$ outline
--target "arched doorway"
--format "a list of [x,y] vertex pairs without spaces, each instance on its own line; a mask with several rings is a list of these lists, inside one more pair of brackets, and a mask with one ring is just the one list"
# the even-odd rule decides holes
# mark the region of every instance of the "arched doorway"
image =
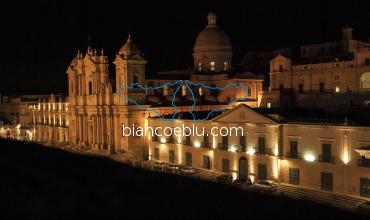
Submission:
[[248,177],[248,162],[246,158],[245,157],[241,157],[239,160],[239,179],[241,179],[246,180]]
[[362,74],[360,78],[360,88],[363,89],[370,89],[370,72],[366,72]]

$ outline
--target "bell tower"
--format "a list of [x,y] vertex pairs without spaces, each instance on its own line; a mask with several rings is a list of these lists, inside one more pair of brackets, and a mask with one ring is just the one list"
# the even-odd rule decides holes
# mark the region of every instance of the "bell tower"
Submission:
[[131,35],[129,33],[127,41],[122,47],[116,55],[116,58],[113,63],[116,65],[116,91],[120,97],[120,103],[124,105],[130,105],[130,99],[140,104],[145,103],[146,91],[140,87],[145,87],[145,64],[148,62],[144,59],[143,55],[139,49],[132,41]]

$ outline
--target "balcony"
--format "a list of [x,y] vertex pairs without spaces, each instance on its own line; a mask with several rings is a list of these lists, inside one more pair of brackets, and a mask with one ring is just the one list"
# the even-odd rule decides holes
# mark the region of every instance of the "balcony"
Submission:
[[361,167],[365,167],[370,168],[370,159],[362,158],[360,159],[358,159],[358,166]]
[[320,155],[319,158],[319,162],[326,163],[336,164],[335,163],[335,157],[331,156],[326,156]]
[[274,155],[272,149],[270,148],[259,148],[257,147],[256,149],[256,153],[254,154],[265,155]]
[[204,148],[211,148],[211,143],[203,143],[205,142],[201,143],[201,147]]
[[299,152],[286,152],[286,158],[297,159],[301,159],[301,156]]
[[158,136],[152,136],[152,141],[155,142],[159,142],[159,140]]
[[217,149],[225,151],[228,151],[228,145],[222,143],[218,143],[217,145]]
[[183,145],[188,146],[193,146],[193,143],[192,145],[191,140],[186,140],[186,138],[183,142]]
[[167,138],[166,142],[169,143],[175,143],[175,139],[173,138]]

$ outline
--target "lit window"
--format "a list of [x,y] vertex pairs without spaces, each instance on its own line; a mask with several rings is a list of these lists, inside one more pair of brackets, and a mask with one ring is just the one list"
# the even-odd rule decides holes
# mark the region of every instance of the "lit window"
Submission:
[[202,71],[202,63],[200,61],[198,64],[198,71]]
[[216,62],[212,61],[210,63],[211,68],[210,66],[210,69],[214,71],[215,69],[215,63]]
[[335,91],[337,93],[341,92],[340,91],[340,90],[339,86],[336,86]]
[[250,97],[251,95],[251,87],[248,86],[246,92],[247,90],[247,96]]
[[202,96],[203,94],[202,88],[200,86],[199,91],[199,95]]
[[271,108],[271,103],[269,101],[267,104],[267,108]]
[[168,96],[168,87],[166,84],[164,87],[163,94],[164,96]]
[[186,85],[182,85],[182,96],[186,96]]
[[228,70],[229,69],[228,62],[225,61],[224,64],[224,70]]

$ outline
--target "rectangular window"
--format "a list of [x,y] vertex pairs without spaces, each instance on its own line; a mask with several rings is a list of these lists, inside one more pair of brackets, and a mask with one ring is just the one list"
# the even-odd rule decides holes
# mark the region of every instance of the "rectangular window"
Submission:
[[258,164],[258,179],[265,180],[267,179],[267,169],[266,164]]
[[222,139],[222,149],[224,150],[228,150],[228,136],[223,136]]
[[251,87],[249,85],[247,88],[247,96],[250,97],[251,95]]
[[205,155],[203,155],[203,168],[206,169],[210,169],[211,168],[211,164],[209,163],[211,163],[210,158],[209,156]]
[[299,83],[299,92],[301,95],[304,91],[304,87],[303,83]]
[[324,82],[320,82],[319,86],[319,90],[322,94],[323,93],[325,92],[325,83]]
[[227,173],[229,173],[230,169],[230,163],[229,159],[222,159],[222,172]]
[[166,138],[168,139],[167,142],[168,143],[174,143],[174,141],[173,134],[172,134]]
[[242,152],[246,152],[247,147],[246,144],[246,136],[242,135],[244,136],[240,135],[239,138],[239,145],[241,146],[241,150]]
[[159,160],[160,157],[159,152],[159,148],[155,148],[154,151],[154,158],[155,160]]
[[188,152],[186,152],[186,165],[188,166],[192,166],[192,153]]
[[283,84],[280,84],[279,89],[281,91],[285,90],[284,89],[284,88]]
[[283,72],[283,65],[279,65],[279,72]]
[[331,152],[331,144],[327,143],[323,143],[322,146],[322,154],[320,160],[320,162],[325,162],[329,163],[333,162]]
[[261,154],[265,154],[266,152],[265,141],[265,137],[259,137],[258,140],[258,153]]
[[93,94],[92,93],[92,82],[90,80],[89,85],[89,95]]
[[173,150],[169,150],[169,162],[171,163],[175,163],[175,151]]
[[321,172],[321,190],[328,191],[332,191],[333,189],[333,177],[332,173],[329,173]]
[[205,148],[209,148],[210,146],[209,140],[208,133],[205,133],[203,137],[203,147]]
[[289,184],[299,185],[300,181],[300,172],[299,168],[289,168]]
[[298,159],[298,142],[296,141],[290,141],[290,147],[289,158],[294,158]]
[[193,145],[191,143],[191,139],[190,132],[186,130],[185,139],[185,145],[189,146]]

